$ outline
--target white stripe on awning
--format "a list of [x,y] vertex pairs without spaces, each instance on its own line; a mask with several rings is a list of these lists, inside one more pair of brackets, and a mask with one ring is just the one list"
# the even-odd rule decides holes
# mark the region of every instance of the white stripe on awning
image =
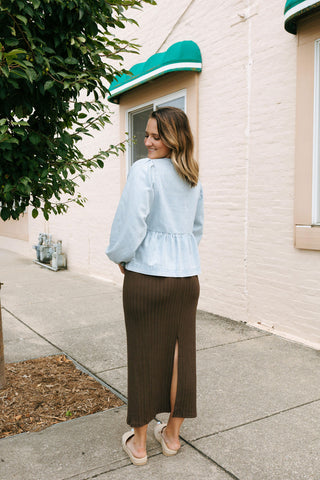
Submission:
[[182,63],[180,62],[178,63],[170,64],[163,66],[137,78],[111,90],[112,96],[118,95],[125,91],[126,91],[141,83],[143,83],[152,78],[171,71],[183,70],[194,69],[201,70],[202,64],[194,62],[186,62]]

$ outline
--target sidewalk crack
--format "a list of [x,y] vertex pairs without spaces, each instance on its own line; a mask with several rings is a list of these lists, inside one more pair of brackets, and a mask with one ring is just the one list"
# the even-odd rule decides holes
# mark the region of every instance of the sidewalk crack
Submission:
[[239,477],[236,476],[231,472],[218,463],[212,458],[206,454],[201,450],[195,446],[195,445],[184,438],[180,436],[180,437],[185,443],[196,451],[202,456],[208,460],[225,473],[229,475],[231,479],[236,480],[240,480]]
[[262,417],[240,424],[221,430],[205,435],[196,438],[192,440],[192,442],[196,442],[196,441],[223,433],[234,430],[238,428],[256,423],[266,419],[274,417],[281,414],[306,406],[319,402],[320,402],[320,398],[318,399],[312,400],[308,402],[284,409]]
[[264,337],[268,337],[272,335],[271,333],[267,333],[258,336],[242,339],[234,341],[210,346],[197,349],[197,352],[217,348],[234,344],[241,343],[245,342],[259,339]]

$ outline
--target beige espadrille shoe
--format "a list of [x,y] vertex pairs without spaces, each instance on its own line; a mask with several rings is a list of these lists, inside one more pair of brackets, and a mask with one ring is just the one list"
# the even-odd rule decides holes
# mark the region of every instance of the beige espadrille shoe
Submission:
[[147,462],[147,454],[146,456],[141,458],[137,457],[135,457],[131,450],[129,448],[127,444],[127,442],[133,435],[134,437],[134,433],[133,431],[129,431],[129,432],[124,433],[122,437],[122,445],[123,449],[127,454],[134,465],[139,466],[145,465]]
[[154,435],[156,439],[161,445],[162,449],[162,453],[166,456],[172,456],[177,454],[178,450],[174,450],[169,448],[166,443],[163,436],[163,432],[164,428],[168,425],[165,423],[160,423],[155,426],[154,431]]

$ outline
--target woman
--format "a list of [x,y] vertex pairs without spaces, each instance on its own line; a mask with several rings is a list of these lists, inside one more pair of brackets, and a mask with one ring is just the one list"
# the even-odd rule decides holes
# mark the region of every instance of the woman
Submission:
[[154,433],[165,455],[175,455],[180,447],[179,434],[183,419],[196,417],[195,317],[199,293],[198,275],[200,271],[198,244],[202,236],[203,216],[203,201],[202,188],[198,180],[199,166],[193,155],[193,139],[188,119],[182,110],[171,107],[165,107],[152,112],[146,127],[145,144],[148,150],[148,158],[135,162],[131,169],[113,222],[109,245],[106,252],[110,259],[119,264],[120,270],[124,273],[123,300],[127,338],[128,366],[128,411],[127,422],[134,430],[123,434],[122,447],[136,466],[147,463],[146,440],[148,423],[160,412],[171,412],[167,424],[157,424]]

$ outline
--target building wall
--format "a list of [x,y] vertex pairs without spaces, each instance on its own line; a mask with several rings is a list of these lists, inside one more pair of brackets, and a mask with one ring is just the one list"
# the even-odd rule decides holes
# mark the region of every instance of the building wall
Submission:
[[[157,51],[163,51],[177,41],[192,39],[199,45],[203,58],[203,70],[199,77],[199,128],[198,139],[201,176],[205,194],[205,234],[200,246],[202,263],[200,308],[233,319],[246,322],[319,348],[320,344],[320,252],[294,249],[293,201],[294,197],[294,166],[296,87],[296,37],[285,32],[283,25],[284,1],[274,0],[227,0],[215,3],[213,9],[211,0],[159,0],[157,7],[149,6],[136,15],[141,27],[130,26],[126,32],[128,37],[135,37],[142,46],[140,57],[126,56],[126,66],[143,61]],[[104,252],[121,189],[119,158],[109,159],[103,170],[95,173],[81,190],[89,199],[85,208],[72,207],[67,215],[50,219],[48,223],[41,220],[29,220],[29,252],[33,255],[30,244],[35,243],[39,231],[46,231],[61,239],[68,258],[69,268],[120,283],[121,276],[116,267],[105,257]],[[88,151],[120,141],[118,106],[112,106],[114,124],[85,146]],[[11,248],[6,238],[0,237],[0,247]],[[20,244],[26,252],[26,242]]]

